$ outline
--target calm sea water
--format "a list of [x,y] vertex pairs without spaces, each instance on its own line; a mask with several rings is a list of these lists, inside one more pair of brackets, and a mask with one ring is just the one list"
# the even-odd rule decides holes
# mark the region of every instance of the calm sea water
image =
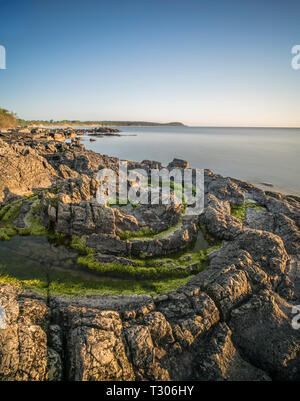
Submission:
[[[192,167],[209,169],[220,174],[250,181],[265,189],[300,195],[300,129],[270,128],[220,128],[186,127],[120,127],[123,136],[115,138],[111,137],[97,138],[95,142],[90,142],[88,136],[83,136],[83,143],[87,148],[103,154],[129,160],[140,161],[147,159],[157,160],[165,165],[175,157],[187,160]],[[272,188],[263,184],[274,184]]]

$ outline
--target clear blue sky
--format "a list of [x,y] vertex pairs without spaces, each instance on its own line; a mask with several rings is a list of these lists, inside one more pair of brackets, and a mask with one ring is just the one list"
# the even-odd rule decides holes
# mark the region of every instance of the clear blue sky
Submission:
[[169,121],[182,121],[191,125],[227,125],[300,126],[300,71],[291,69],[291,47],[300,43],[300,1],[268,0],[253,1],[213,0],[206,1],[194,0],[81,0],[0,0],[0,44],[7,48],[7,70],[0,70],[0,106],[15,111],[24,119],[86,119]]

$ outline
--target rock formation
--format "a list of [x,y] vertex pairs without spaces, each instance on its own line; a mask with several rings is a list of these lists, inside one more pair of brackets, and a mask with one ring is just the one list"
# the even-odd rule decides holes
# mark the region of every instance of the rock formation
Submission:
[[[46,188],[58,188],[56,192],[40,194],[40,216],[44,225],[64,234],[86,236],[86,245],[97,250],[96,257],[103,261],[118,260],[126,266],[131,255],[146,254],[150,256],[172,253],[178,247],[184,249],[196,236],[199,224],[205,224],[210,235],[224,242],[222,247],[210,253],[208,267],[176,290],[157,296],[144,295],[102,296],[71,298],[50,295],[46,297],[23,290],[12,284],[0,284],[0,380],[300,380],[300,330],[293,327],[293,306],[300,304],[300,199],[295,196],[288,196],[260,190],[249,183],[217,175],[207,170],[205,174],[205,210],[196,218],[181,217],[181,208],[163,206],[126,209],[101,206],[93,201],[97,185],[95,175],[100,168],[107,167],[117,170],[118,160],[86,151],[82,145],[34,141],[10,144],[0,139],[0,187],[1,201],[5,202],[14,197]],[[178,223],[180,227],[165,238],[136,238],[122,239],[122,235],[128,231],[137,233],[145,227],[157,234]],[[18,222],[21,227],[28,207],[24,200]],[[163,167],[157,162],[144,161],[139,166]],[[187,162],[175,160],[169,166],[187,167]],[[234,207],[243,212],[245,216],[241,219],[234,216]]]

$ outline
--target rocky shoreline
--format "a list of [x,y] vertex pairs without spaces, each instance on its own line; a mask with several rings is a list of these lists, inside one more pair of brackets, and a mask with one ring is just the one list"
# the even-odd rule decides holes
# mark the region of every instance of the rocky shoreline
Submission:
[[[94,249],[87,257],[96,259],[102,263],[133,264],[132,269],[139,269],[134,260],[142,256],[166,258],[179,249],[185,252],[195,240],[200,229],[215,247],[205,254],[205,269],[200,261],[184,263],[179,259],[178,265],[167,264],[164,271],[192,275],[185,284],[169,292],[154,296],[145,294],[112,296],[97,295],[72,298],[49,293],[44,296],[10,283],[0,282],[0,380],[300,380],[300,329],[296,330],[291,324],[295,315],[293,307],[300,304],[300,198],[262,190],[246,182],[205,171],[205,208],[201,216],[185,217],[182,207],[161,205],[123,208],[117,206],[101,206],[94,201],[97,185],[96,174],[102,167],[117,171],[119,159],[89,151],[76,141],[65,143],[70,133],[64,129],[63,140],[41,133],[40,137],[27,133],[2,133],[0,140],[0,233],[9,240],[16,233],[32,234],[37,217],[43,229],[71,237],[77,237],[84,241],[84,249]],[[129,168],[162,168],[160,163],[146,160],[140,163],[128,162]],[[185,167],[187,162],[175,160],[168,167]]]
[[17,141],[28,141],[35,140],[44,142],[53,141],[57,141],[64,142],[69,139],[79,144],[80,142],[80,137],[86,133],[91,136],[119,136],[120,130],[107,127],[71,128],[60,127],[53,128],[37,127],[24,127],[22,128],[18,128],[0,129],[0,138],[1,138],[8,142],[13,143]]

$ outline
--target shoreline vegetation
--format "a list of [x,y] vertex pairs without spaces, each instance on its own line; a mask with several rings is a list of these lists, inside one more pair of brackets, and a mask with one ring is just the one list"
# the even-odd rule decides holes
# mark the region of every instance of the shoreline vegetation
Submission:
[[16,114],[5,109],[0,108],[0,128],[16,128],[17,126],[28,127],[54,127],[58,126],[65,127],[85,127],[89,126],[91,127],[100,126],[104,127],[111,126],[186,126],[180,122],[170,122],[164,123],[141,121],[111,121],[105,120],[101,121],[97,120],[89,120],[85,121],[77,120],[52,120],[54,119],[46,120],[26,120],[18,118]]
[[65,120],[55,121],[33,120],[29,121],[23,120],[17,120],[21,125],[45,127],[54,127],[58,126],[65,127],[65,126],[70,127],[91,127],[100,126],[104,127],[115,126],[164,126],[185,126],[184,124],[179,122],[161,123],[154,122],[134,121],[93,121]]
[[13,113],[8,111],[8,110],[0,108],[0,129],[3,128],[15,128],[18,124],[17,116]]

